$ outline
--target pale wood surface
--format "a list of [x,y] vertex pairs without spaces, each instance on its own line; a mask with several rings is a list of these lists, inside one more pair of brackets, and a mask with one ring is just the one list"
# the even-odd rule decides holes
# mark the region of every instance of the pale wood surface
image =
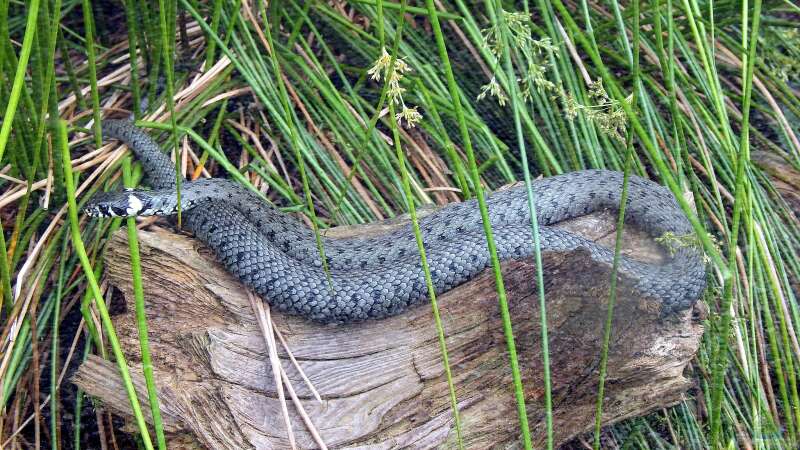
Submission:
[[[260,334],[244,288],[215,263],[209,250],[187,236],[160,229],[139,232],[151,345],[165,423],[173,448],[287,448],[288,442],[263,338]],[[272,317],[324,402],[315,401],[281,347],[281,361],[310,416],[329,448],[420,448],[453,447],[455,436],[447,388],[430,305],[421,305],[397,317],[345,326],[324,326],[274,312]],[[504,337],[490,269],[470,282],[440,296],[439,300],[467,448],[517,447],[519,428]],[[592,261],[584,250],[566,253],[546,253],[544,262],[554,396],[555,441],[560,444],[592,428],[600,351],[611,267]],[[699,307],[667,320],[661,319],[657,303],[634,292],[631,281],[621,277],[615,314],[604,415],[607,424],[676,403],[692,383],[682,373],[698,347],[703,328],[697,319]],[[543,394],[538,303],[532,261],[504,262],[503,266],[531,426],[537,442],[543,440]],[[132,299],[128,250],[125,232],[116,233],[105,253],[108,280],[123,292],[127,311],[114,319],[140,392],[144,393]],[[92,356],[78,371],[72,380],[118,414],[127,415],[129,407],[114,364]],[[608,245],[614,242],[614,216],[601,212],[562,225]],[[664,257],[651,240],[635,232],[626,232],[625,253],[656,262]],[[288,406],[300,448],[316,447],[292,405]],[[380,232],[386,225],[332,229],[331,235]]]

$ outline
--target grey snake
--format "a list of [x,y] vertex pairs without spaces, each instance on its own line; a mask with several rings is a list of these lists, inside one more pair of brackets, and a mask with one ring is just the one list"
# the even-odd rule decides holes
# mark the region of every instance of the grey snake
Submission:
[[[392,316],[427,299],[428,293],[416,243],[410,223],[376,237],[323,238],[328,274],[323,269],[313,232],[299,220],[274,208],[245,187],[225,179],[213,178],[182,182],[181,204],[184,227],[211,248],[225,268],[277,309],[323,323],[346,323]],[[620,202],[623,174],[605,170],[583,170],[537,180],[533,184],[542,251],[566,251],[585,247],[594,260],[611,263],[614,251],[551,224],[604,209],[617,209]],[[435,291],[440,294],[473,278],[491,264],[476,199],[450,204],[419,220]],[[177,211],[175,166],[151,137],[128,121],[104,120],[102,127],[104,138],[115,138],[127,143],[142,164],[151,190],[129,190],[98,194],[89,201],[83,211],[92,216],[172,215]],[[705,289],[705,267],[701,253],[691,246],[678,246],[664,265],[652,265],[622,256],[619,271],[631,277],[642,294],[660,302],[662,313],[681,311],[693,305]],[[649,180],[631,175],[625,218],[655,238],[670,233],[680,236],[692,234],[693,229],[669,190]],[[529,258],[534,250],[525,188],[521,187],[497,191],[486,198],[500,260]]]

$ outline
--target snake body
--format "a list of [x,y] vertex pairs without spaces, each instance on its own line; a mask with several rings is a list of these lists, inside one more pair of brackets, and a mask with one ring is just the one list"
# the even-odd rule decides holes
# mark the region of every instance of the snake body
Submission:
[[[277,309],[321,322],[346,323],[391,316],[427,299],[427,290],[414,235],[410,224],[375,237],[323,238],[328,273],[323,269],[313,232],[300,221],[268,205],[258,195],[229,180],[215,178],[181,183],[181,204],[184,226],[210,247],[225,268]],[[604,170],[584,170],[538,180],[533,183],[542,251],[566,251],[584,247],[595,261],[612,262],[613,251],[570,232],[549,225],[598,210],[619,208],[623,174]],[[463,283],[491,265],[476,199],[448,205],[419,220],[435,290],[439,294]],[[100,194],[90,201],[84,211],[94,216],[172,215],[177,209],[175,166],[148,135],[127,121],[104,120],[103,137],[118,139],[128,144],[142,163],[152,190],[131,190]],[[665,265],[651,265],[622,256],[619,271],[632,277],[641,293],[660,302],[663,314],[686,309],[698,299],[705,287],[705,268],[701,254],[693,247],[679,246]],[[652,236],[692,234],[691,226],[669,190],[643,178],[631,176],[625,217]],[[533,255],[533,243],[525,188],[510,188],[486,197],[499,259],[521,259]]]

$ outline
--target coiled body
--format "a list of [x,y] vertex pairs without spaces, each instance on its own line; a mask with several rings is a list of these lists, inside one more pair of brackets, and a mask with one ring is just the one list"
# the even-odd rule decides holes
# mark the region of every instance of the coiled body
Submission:
[[[229,271],[278,309],[321,322],[344,323],[393,315],[427,299],[425,280],[410,224],[379,236],[366,238],[323,238],[330,278],[323,269],[313,234],[304,224],[264,203],[257,195],[226,179],[211,179],[183,183],[181,192],[184,226],[210,247]],[[622,183],[622,173],[589,169],[535,181],[534,185],[542,251],[563,251],[584,247],[598,261],[611,262],[614,252],[580,236],[549,225],[598,210],[619,207]],[[476,200],[447,205],[419,221],[436,292],[441,293],[469,280],[491,264]],[[85,211],[95,216],[171,214],[177,209],[174,166],[153,140],[127,121],[104,121],[103,134],[126,142],[142,162],[153,191],[129,191],[101,195],[90,202]],[[622,257],[620,271],[632,277],[643,294],[661,301],[664,313],[691,307],[705,288],[705,270],[701,255],[694,248],[679,247],[667,263],[658,267]],[[654,237],[669,233],[686,236],[693,230],[668,189],[638,177],[631,177],[626,218]],[[525,189],[513,188],[486,197],[500,259],[527,258],[534,252]]]

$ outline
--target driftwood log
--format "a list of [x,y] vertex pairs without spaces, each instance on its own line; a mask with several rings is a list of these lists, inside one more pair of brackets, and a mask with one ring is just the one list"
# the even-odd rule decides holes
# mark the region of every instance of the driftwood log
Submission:
[[[158,229],[139,233],[151,349],[165,427],[171,440],[170,448],[246,449],[288,448],[289,444],[266,347],[245,289],[215,262],[209,250],[190,237]],[[424,304],[394,318],[345,326],[324,326],[274,312],[272,321],[323,400],[316,401],[281,345],[278,350],[281,362],[311,421],[329,448],[417,448],[454,447],[456,434],[431,306]],[[519,426],[503,329],[491,270],[487,270],[470,282],[440,296],[439,301],[466,448],[517,447]],[[591,260],[585,251],[544,254],[544,264],[553,390],[555,442],[560,445],[592,428],[596,397],[600,349],[606,315],[611,267]],[[698,348],[702,332],[700,307],[667,320],[661,319],[657,302],[637,294],[630,279],[619,277],[602,423],[609,424],[677,403],[692,383],[682,374]],[[538,301],[532,261],[503,262],[503,269],[532,432],[537,443],[544,441],[543,380]],[[115,234],[105,253],[107,279],[124,293],[126,312],[115,317],[115,327],[124,347],[145,410],[147,403],[141,371],[126,233]],[[130,408],[115,363],[92,357],[78,369],[72,380],[116,413],[129,418]],[[613,244],[615,216],[598,212],[560,225],[608,245]],[[626,231],[624,252],[637,258],[657,262],[664,257],[652,240],[634,230]],[[317,447],[294,406],[287,400],[298,448]],[[390,224],[334,229],[329,234],[377,233]]]

